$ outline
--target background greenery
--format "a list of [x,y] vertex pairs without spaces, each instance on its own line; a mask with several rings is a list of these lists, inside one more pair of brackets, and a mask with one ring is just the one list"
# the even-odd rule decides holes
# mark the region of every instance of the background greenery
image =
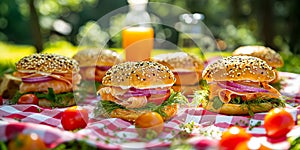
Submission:
[[[86,43],[93,46],[100,46],[104,44],[111,48],[120,48],[120,34],[112,35],[113,30],[118,26],[128,11],[126,9],[114,18],[115,21],[107,22],[103,22],[95,26],[97,20],[114,10],[127,5],[127,0],[0,0],[0,47],[2,55],[0,54],[1,70],[5,70],[5,66],[8,66],[25,55],[36,52],[58,52],[64,55],[71,56],[77,52],[81,47],[77,47]],[[298,8],[300,1],[294,0],[221,0],[148,0],[151,2],[159,2],[166,3],[178,6],[192,13],[202,13],[205,17],[202,22],[208,27],[219,44],[221,44],[218,50],[229,52],[242,45],[251,45],[256,44],[268,46],[281,53],[285,61],[285,66],[280,70],[300,73],[300,30],[299,25],[300,12]],[[165,26],[155,27],[157,37],[162,38],[171,43],[177,44],[178,40],[178,33],[175,29]],[[157,10],[154,8],[147,8],[154,15]],[[161,14],[168,14],[169,10],[162,10]],[[102,42],[108,40],[108,43]]]

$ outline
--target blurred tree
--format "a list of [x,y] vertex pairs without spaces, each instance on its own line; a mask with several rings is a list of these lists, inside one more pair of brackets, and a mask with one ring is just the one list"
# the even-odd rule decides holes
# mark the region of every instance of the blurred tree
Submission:
[[291,0],[289,4],[290,9],[289,10],[288,23],[290,27],[289,34],[289,42],[290,50],[294,53],[300,54],[300,19],[300,10],[299,12],[300,1],[298,0]]
[[30,21],[32,26],[31,27],[32,32],[34,41],[34,45],[38,53],[42,51],[43,49],[43,44],[41,31],[39,21],[39,19],[34,3],[36,1],[32,0],[28,0],[28,3],[30,11]]

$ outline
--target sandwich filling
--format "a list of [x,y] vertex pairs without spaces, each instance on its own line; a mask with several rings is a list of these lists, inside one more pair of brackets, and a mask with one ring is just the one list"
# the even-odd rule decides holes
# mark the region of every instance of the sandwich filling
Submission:
[[[95,111],[95,115],[110,115],[111,117],[119,113],[129,116],[131,112],[132,118],[136,118],[137,113],[132,113],[135,112],[140,113],[152,111],[157,112],[164,118],[168,118],[169,117],[166,113],[167,109],[177,109],[178,104],[180,105],[187,104],[188,102],[187,98],[179,92],[175,92],[172,90],[168,90],[164,91],[161,89],[156,92],[167,92],[164,94],[156,94],[149,96],[134,96],[130,97],[127,99],[122,99],[125,101],[122,101],[111,95],[105,92],[109,92],[105,90],[116,90],[112,88],[107,87],[109,88],[103,88],[97,93],[101,94],[102,100],[98,103],[96,108]],[[131,92],[133,90],[129,90],[124,93],[123,91],[123,96]],[[153,101],[153,99],[159,99],[159,101]],[[109,91],[113,93],[117,91]],[[176,104],[177,106],[175,107],[177,108],[173,108]],[[160,103],[158,106],[158,102]],[[120,117],[119,114],[118,117]],[[151,91],[150,89],[149,92]]]
[[223,103],[230,103],[232,99],[236,97],[240,97],[244,101],[249,101],[254,100],[258,98],[268,99],[273,98],[279,98],[280,94],[277,90],[265,82],[253,82],[241,81],[237,82],[233,81],[225,81],[221,82],[213,82],[209,84],[209,89],[211,92],[209,96],[209,100],[215,97],[216,96],[218,96]]
[[259,109],[260,104],[265,103],[270,103],[274,107],[282,106],[283,108],[285,105],[281,98],[281,94],[273,87],[266,82],[262,82],[240,81],[221,81],[217,82],[213,82],[209,83],[207,89],[203,90],[196,91],[195,94],[194,101],[199,101],[199,99],[203,99],[200,102],[205,109],[209,102],[212,102],[212,107],[216,110],[220,109],[224,104],[234,104],[239,105],[244,108],[248,109],[249,115],[253,116],[254,114],[251,107],[254,106]]
[[19,92],[17,93],[16,94],[12,100],[12,103],[16,103],[21,96],[29,93],[34,94],[40,99],[46,99],[50,101],[54,105],[58,106],[62,106],[67,103],[73,99],[74,99],[74,95],[73,90],[77,89],[77,84],[79,84],[81,79],[81,77],[78,73],[74,74],[68,73],[60,73],[62,74],[56,73],[49,74],[33,73],[24,73],[17,71],[18,72],[14,72],[14,76],[19,77],[23,80],[20,86]]
[[14,76],[19,77],[23,80],[20,86],[20,92],[22,93],[34,91],[32,92],[47,92],[49,87],[53,88],[55,94],[60,93],[73,91],[74,87],[76,90],[78,84],[80,83],[81,77],[78,73],[76,74],[57,74],[59,73],[54,74],[50,74],[44,75],[37,73],[26,73],[16,72],[15,71]]
[[101,88],[98,92],[101,96],[103,100],[111,101],[123,106],[126,108],[140,108],[145,106],[149,103],[156,104],[154,105],[159,105],[164,101],[170,96],[170,87],[158,88],[140,89],[132,87],[128,89],[123,89],[119,87],[115,87],[111,86],[112,87],[107,87]]

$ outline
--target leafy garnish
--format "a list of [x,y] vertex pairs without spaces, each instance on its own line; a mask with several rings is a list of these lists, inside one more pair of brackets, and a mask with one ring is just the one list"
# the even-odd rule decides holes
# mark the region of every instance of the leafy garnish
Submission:
[[213,101],[213,104],[212,105],[214,109],[218,109],[221,108],[224,103],[218,98],[220,97],[215,96],[217,97],[214,97],[212,101]]
[[9,104],[16,104],[17,103],[19,98],[23,95],[25,94],[23,94],[18,91],[17,91],[14,96],[9,102]]
[[209,88],[208,84],[206,80],[203,79],[199,81],[199,86],[200,84],[201,89],[205,90],[209,90]]
[[254,127],[258,127],[261,126],[262,122],[260,121],[258,121],[254,124],[250,124],[249,130],[251,131]]
[[279,79],[279,80],[273,83],[270,83],[270,85],[279,91],[283,88],[282,85],[282,83],[284,79],[282,78]]
[[82,140],[73,140],[65,142],[60,144],[54,148],[52,149],[55,150],[74,150],[78,149],[85,150],[97,150],[97,147],[92,145],[88,142],[88,139],[84,139]]
[[[136,108],[131,110],[138,110],[136,111],[144,110],[148,110],[156,112],[163,116],[167,116],[166,115],[164,111],[165,106],[168,106],[176,103],[179,104],[185,104],[188,102],[186,97],[179,92],[177,92],[171,91],[171,93],[168,99],[164,101],[161,105],[157,105],[153,103],[149,103],[145,106],[141,108]],[[98,102],[96,107],[94,111],[95,116],[102,115],[106,116],[112,112],[114,110],[119,108],[120,109],[126,109],[125,107],[118,104],[114,102],[106,100],[102,100]]]
[[109,114],[114,110],[120,108],[120,109],[124,109],[126,108],[114,102],[106,100],[102,100],[98,102],[96,107],[94,111],[94,112],[96,116],[101,115]]
[[179,104],[187,104],[188,102],[187,98],[182,94],[183,93],[171,91],[171,94],[169,98],[160,105],[155,107],[153,107],[155,108],[151,110],[158,113],[162,116],[165,117],[167,117],[167,115],[164,111],[165,106],[168,106],[176,103]]
[[297,137],[290,137],[289,136],[288,141],[290,144],[289,150],[299,150],[300,148],[300,136],[295,136]]
[[[191,103],[191,106],[193,106],[197,107],[201,105],[202,103],[203,108],[204,106],[205,108],[208,103],[208,100],[207,102],[209,95],[209,90],[198,90],[194,92],[194,96]],[[207,103],[204,103],[205,102]]]
[[[255,100],[251,100],[243,101],[241,97],[238,96],[234,98],[228,103],[233,104],[237,104],[241,105],[242,109],[243,109],[247,108],[250,116],[254,116],[254,112],[252,111],[252,107],[255,106],[257,108],[261,107],[263,110],[263,108],[264,107],[259,104],[266,103],[271,103],[272,105],[272,107],[283,107],[285,106],[284,102],[280,99],[272,98],[269,99],[257,98]],[[213,101],[213,105],[214,109],[219,109],[224,104],[217,95],[216,97],[214,97],[212,101]]]

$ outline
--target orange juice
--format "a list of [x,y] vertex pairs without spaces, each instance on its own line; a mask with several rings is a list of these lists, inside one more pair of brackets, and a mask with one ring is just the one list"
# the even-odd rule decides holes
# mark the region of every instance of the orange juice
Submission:
[[149,27],[132,27],[128,28],[125,28],[122,32],[122,43],[124,50],[125,48],[126,61],[134,61],[149,60],[151,55],[151,52],[153,48],[154,42],[154,33],[153,28]]

